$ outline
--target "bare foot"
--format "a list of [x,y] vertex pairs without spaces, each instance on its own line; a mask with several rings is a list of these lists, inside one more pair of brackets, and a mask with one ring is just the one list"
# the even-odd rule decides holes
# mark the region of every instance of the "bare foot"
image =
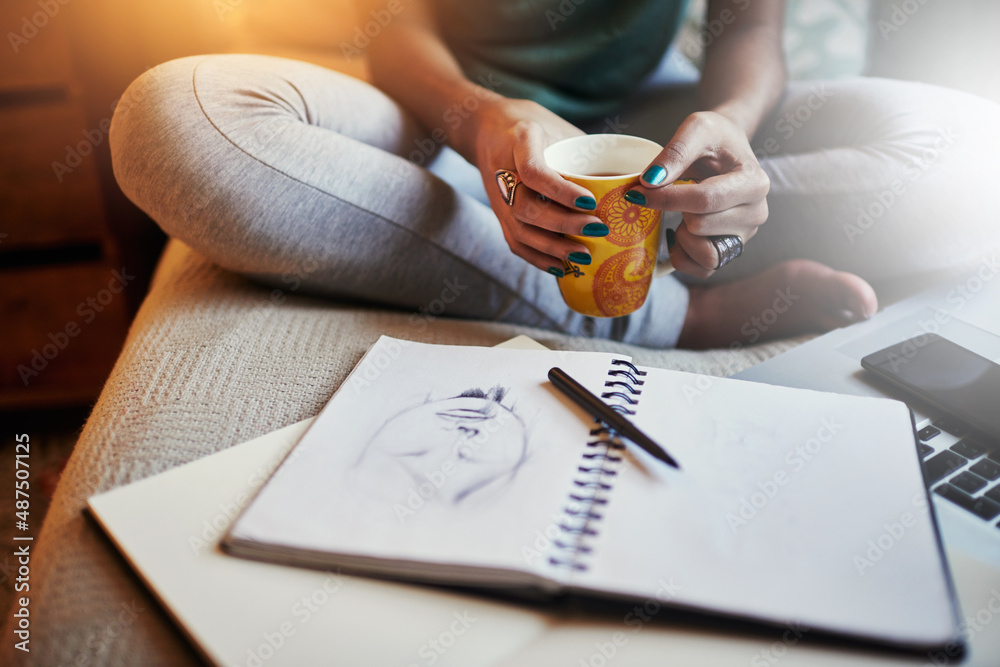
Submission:
[[799,259],[786,261],[758,274],[736,282],[710,287],[691,287],[689,307],[677,347],[696,349],[729,346],[734,343],[751,344],[766,340],[812,332],[823,332],[871,317],[877,311],[877,297],[872,287],[861,278],[853,274],[837,271],[817,262]]

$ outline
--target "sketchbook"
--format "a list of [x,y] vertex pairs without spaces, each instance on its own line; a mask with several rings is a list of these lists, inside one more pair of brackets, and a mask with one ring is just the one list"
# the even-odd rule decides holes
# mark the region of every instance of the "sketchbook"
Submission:
[[[219,549],[220,539],[238,513],[293,448],[315,418],[311,418],[134,483],[88,498],[89,513],[208,664],[226,666],[392,665],[429,664],[432,659],[436,667],[495,667],[506,655],[519,653],[560,621],[544,611],[482,597],[331,572],[280,566],[228,556]],[[443,652],[432,649],[427,641],[453,626],[457,616],[477,619],[470,629],[459,624],[460,641]],[[546,349],[526,336],[519,336],[500,345],[510,347]],[[742,654],[758,652],[762,646],[747,641],[738,647]]]
[[[535,592],[546,595],[581,594],[641,601],[771,625],[796,627],[916,650],[962,643],[953,590],[919,465],[909,410],[897,401],[823,393],[639,367],[622,355],[428,345],[383,337],[371,348],[285,460],[233,524],[222,545],[229,553],[249,558],[419,582]],[[548,384],[546,373],[557,365],[631,418],[681,462],[681,470],[667,467],[600,426]]]

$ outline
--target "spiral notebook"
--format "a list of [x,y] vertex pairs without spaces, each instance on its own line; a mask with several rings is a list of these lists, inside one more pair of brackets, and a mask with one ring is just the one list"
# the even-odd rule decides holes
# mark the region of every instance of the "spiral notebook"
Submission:
[[[924,650],[962,641],[952,587],[919,467],[909,410],[891,400],[838,395],[637,367],[623,355],[427,345],[383,337],[372,347],[272,477],[235,522],[222,544],[229,553],[244,557],[437,584],[607,596]],[[548,384],[546,373],[556,365],[626,414],[681,462],[681,471],[667,467],[600,426]]]

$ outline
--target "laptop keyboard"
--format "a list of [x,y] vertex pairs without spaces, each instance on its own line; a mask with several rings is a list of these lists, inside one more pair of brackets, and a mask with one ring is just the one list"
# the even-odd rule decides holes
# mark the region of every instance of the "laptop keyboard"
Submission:
[[1000,489],[1000,452],[991,452],[975,439],[967,435],[961,425],[946,418],[932,422],[927,422],[918,430],[919,452],[922,459],[926,481],[933,492],[986,521],[995,522],[995,527],[1000,529]]

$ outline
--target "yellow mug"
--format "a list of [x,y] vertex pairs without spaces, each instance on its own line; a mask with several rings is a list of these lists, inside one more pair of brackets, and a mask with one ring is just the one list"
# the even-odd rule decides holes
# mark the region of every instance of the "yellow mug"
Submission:
[[625,193],[636,185],[642,172],[661,152],[662,147],[650,140],[626,135],[596,134],[570,138],[550,145],[544,152],[545,162],[563,177],[588,189],[597,201],[596,214],[611,230],[606,237],[566,236],[586,246],[592,259],[590,266],[564,261],[565,276],[557,279],[565,303],[576,312],[593,317],[619,317],[635,312],[644,304],[654,275],[663,275],[672,271],[669,260],[657,267],[657,258],[660,242],[661,211],[632,204],[623,198]]

